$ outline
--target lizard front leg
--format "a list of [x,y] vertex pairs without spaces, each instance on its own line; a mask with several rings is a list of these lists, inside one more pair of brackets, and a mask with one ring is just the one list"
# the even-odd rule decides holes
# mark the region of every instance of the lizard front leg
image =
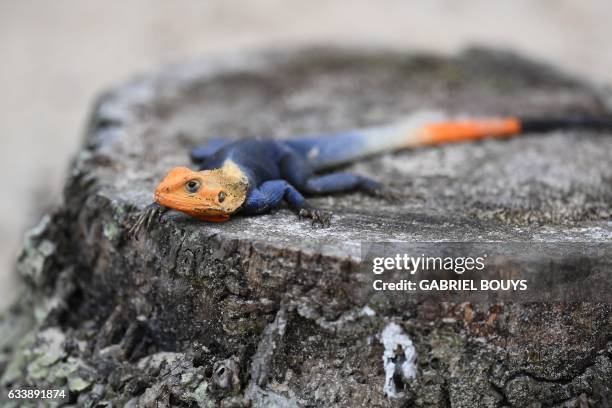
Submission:
[[136,236],[143,227],[147,230],[149,230],[154,220],[159,221],[164,213],[170,209],[157,203],[153,203],[144,208],[144,209],[137,219],[133,226],[129,229],[128,234],[131,236]]
[[251,191],[242,210],[245,214],[261,214],[278,207],[283,200],[286,200],[300,218],[308,218],[312,220],[313,226],[319,224],[324,227],[330,225],[332,214],[331,212],[314,208],[309,205],[304,198],[301,193],[285,180],[272,180],[263,183],[258,187]]

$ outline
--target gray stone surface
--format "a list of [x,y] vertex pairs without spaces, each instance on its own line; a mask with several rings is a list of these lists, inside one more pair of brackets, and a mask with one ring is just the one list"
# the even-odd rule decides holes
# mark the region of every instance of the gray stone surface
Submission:
[[[193,62],[133,81],[103,95],[95,106],[83,146],[74,163],[65,190],[65,204],[30,233],[17,269],[29,285],[19,303],[0,320],[3,336],[0,360],[2,399],[9,388],[69,387],[72,405],[178,406],[441,406],[468,407],[602,405],[611,402],[612,360],[610,305],[600,304],[480,304],[420,303],[367,291],[357,267],[361,241],[386,240],[610,241],[612,234],[612,139],[587,132],[561,132],[535,137],[448,146],[390,154],[353,165],[350,170],[376,176],[404,193],[398,204],[356,194],[313,199],[314,204],[336,211],[331,228],[317,230],[285,209],[260,217],[237,217],[224,224],[207,224],[173,213],[151,231],[131,240],[126,231],[140,209],[150,202],[152,188],[170,167],[187,164],[187,149],[209,137],[288,136],[384,123],[410,111],[437,109],[460,114],[609,114],[606,99],[588,84],[513,55],[474,49],[455,58],[339,50],[304,50],[300,52],[232,56],[222,60]],[[386,398],[381,333],[388,323],[397,322],[413,341],[418,355],[416,379],[395,378],[400,398]]]

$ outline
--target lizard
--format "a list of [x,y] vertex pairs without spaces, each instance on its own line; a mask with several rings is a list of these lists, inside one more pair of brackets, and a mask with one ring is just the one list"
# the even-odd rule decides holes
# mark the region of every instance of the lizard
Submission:
[[377,196],[388,197],[394,195],[378,181],[364,176],[346,172],[330,171],[369,156],[404,149],[492,138],[504,139],[524,134],[573,129],[612,131],[612,117],[542,118],[523,118],[512,116],[473,118],[450,118],[440,113],[430,112],[419,112],[391,124],[342,132],[280,140],[255,138],[237,140],[215,139],[191,151],[191,159],[198,167],[197,171],[183,166],[172,169],[156,187],[152,204],[145,208],[130,230],[134,234],[144,227],[149,228],[155,218],[172,209],[205,221],[222,222],[237,214],[262,214],[277,208],[285,201],[302,218],[311,219],[313,225],[329,226],[332,212],[310,206],[304,195],[309,196],[354,191],[360,191]]

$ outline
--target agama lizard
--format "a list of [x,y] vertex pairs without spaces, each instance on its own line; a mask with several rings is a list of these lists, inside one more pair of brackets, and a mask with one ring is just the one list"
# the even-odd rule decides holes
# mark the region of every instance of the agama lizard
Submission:
[[359,190],[374,195],[385,195],[385,190],[379,182],[364,176],[343,172],[320,173],[368,156],[402,149],[446,143],[478,140],[490,137],[506,138],[526,133],[571,129],[612,130],[612,118],[540,119],[523,119],[515,117],[475,119],[449,119],[440,114],[420,113],[391,125],[355,130],[341,133],[284,140],[262,139],[247,139],[235,141],[215,139],[204,146],[196,148],[191,152],[191,160],[199,166],[199,172],[180,166],[171,170],[156,188],[154,203],[147,207],[130,231],[136,232],[143,226],[149,227],[153,219],[169,209],[177,210],[203,220],[216,222],[225,221],[235,214],[261,214],[277,208],[284,200],[301,216],[325,226],[330,223],[331,213],[310,206],[303,195],[318,195]]

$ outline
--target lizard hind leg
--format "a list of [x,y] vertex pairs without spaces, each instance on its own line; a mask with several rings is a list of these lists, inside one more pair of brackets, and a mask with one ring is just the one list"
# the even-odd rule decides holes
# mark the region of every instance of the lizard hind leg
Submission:
[[332,174],[312,177],[307,180],[304,186],[304,192],[311,194],[338,193],[342,192],[361,191],[371,196],[383,199],[388,201],[395,202],[399,201],[403,197],[399,191],[392,189],[377,181],[364,176],[357,175],[352,173],[330,173]]
[[394,200],[399,195],[392,191],[379,182],[367,177],[345,172],[337,172],[319,176],[315,175],[311,165],[304,159],[296,154],[292,154],[286,156],[281,163],[282,176],[286,179],[300,191],[305,193],[314,195],[327,194],[356,191],[361,191],[373,196]]
[[362,191],[371,194],[375,194],[375,192],[383,188],[382,184],[372,179],[362,176],[350,173],[333,173],[325,175],[311,177],[304,184],[304,191],[311,194],[318,194],[333,193],[353,191]]

